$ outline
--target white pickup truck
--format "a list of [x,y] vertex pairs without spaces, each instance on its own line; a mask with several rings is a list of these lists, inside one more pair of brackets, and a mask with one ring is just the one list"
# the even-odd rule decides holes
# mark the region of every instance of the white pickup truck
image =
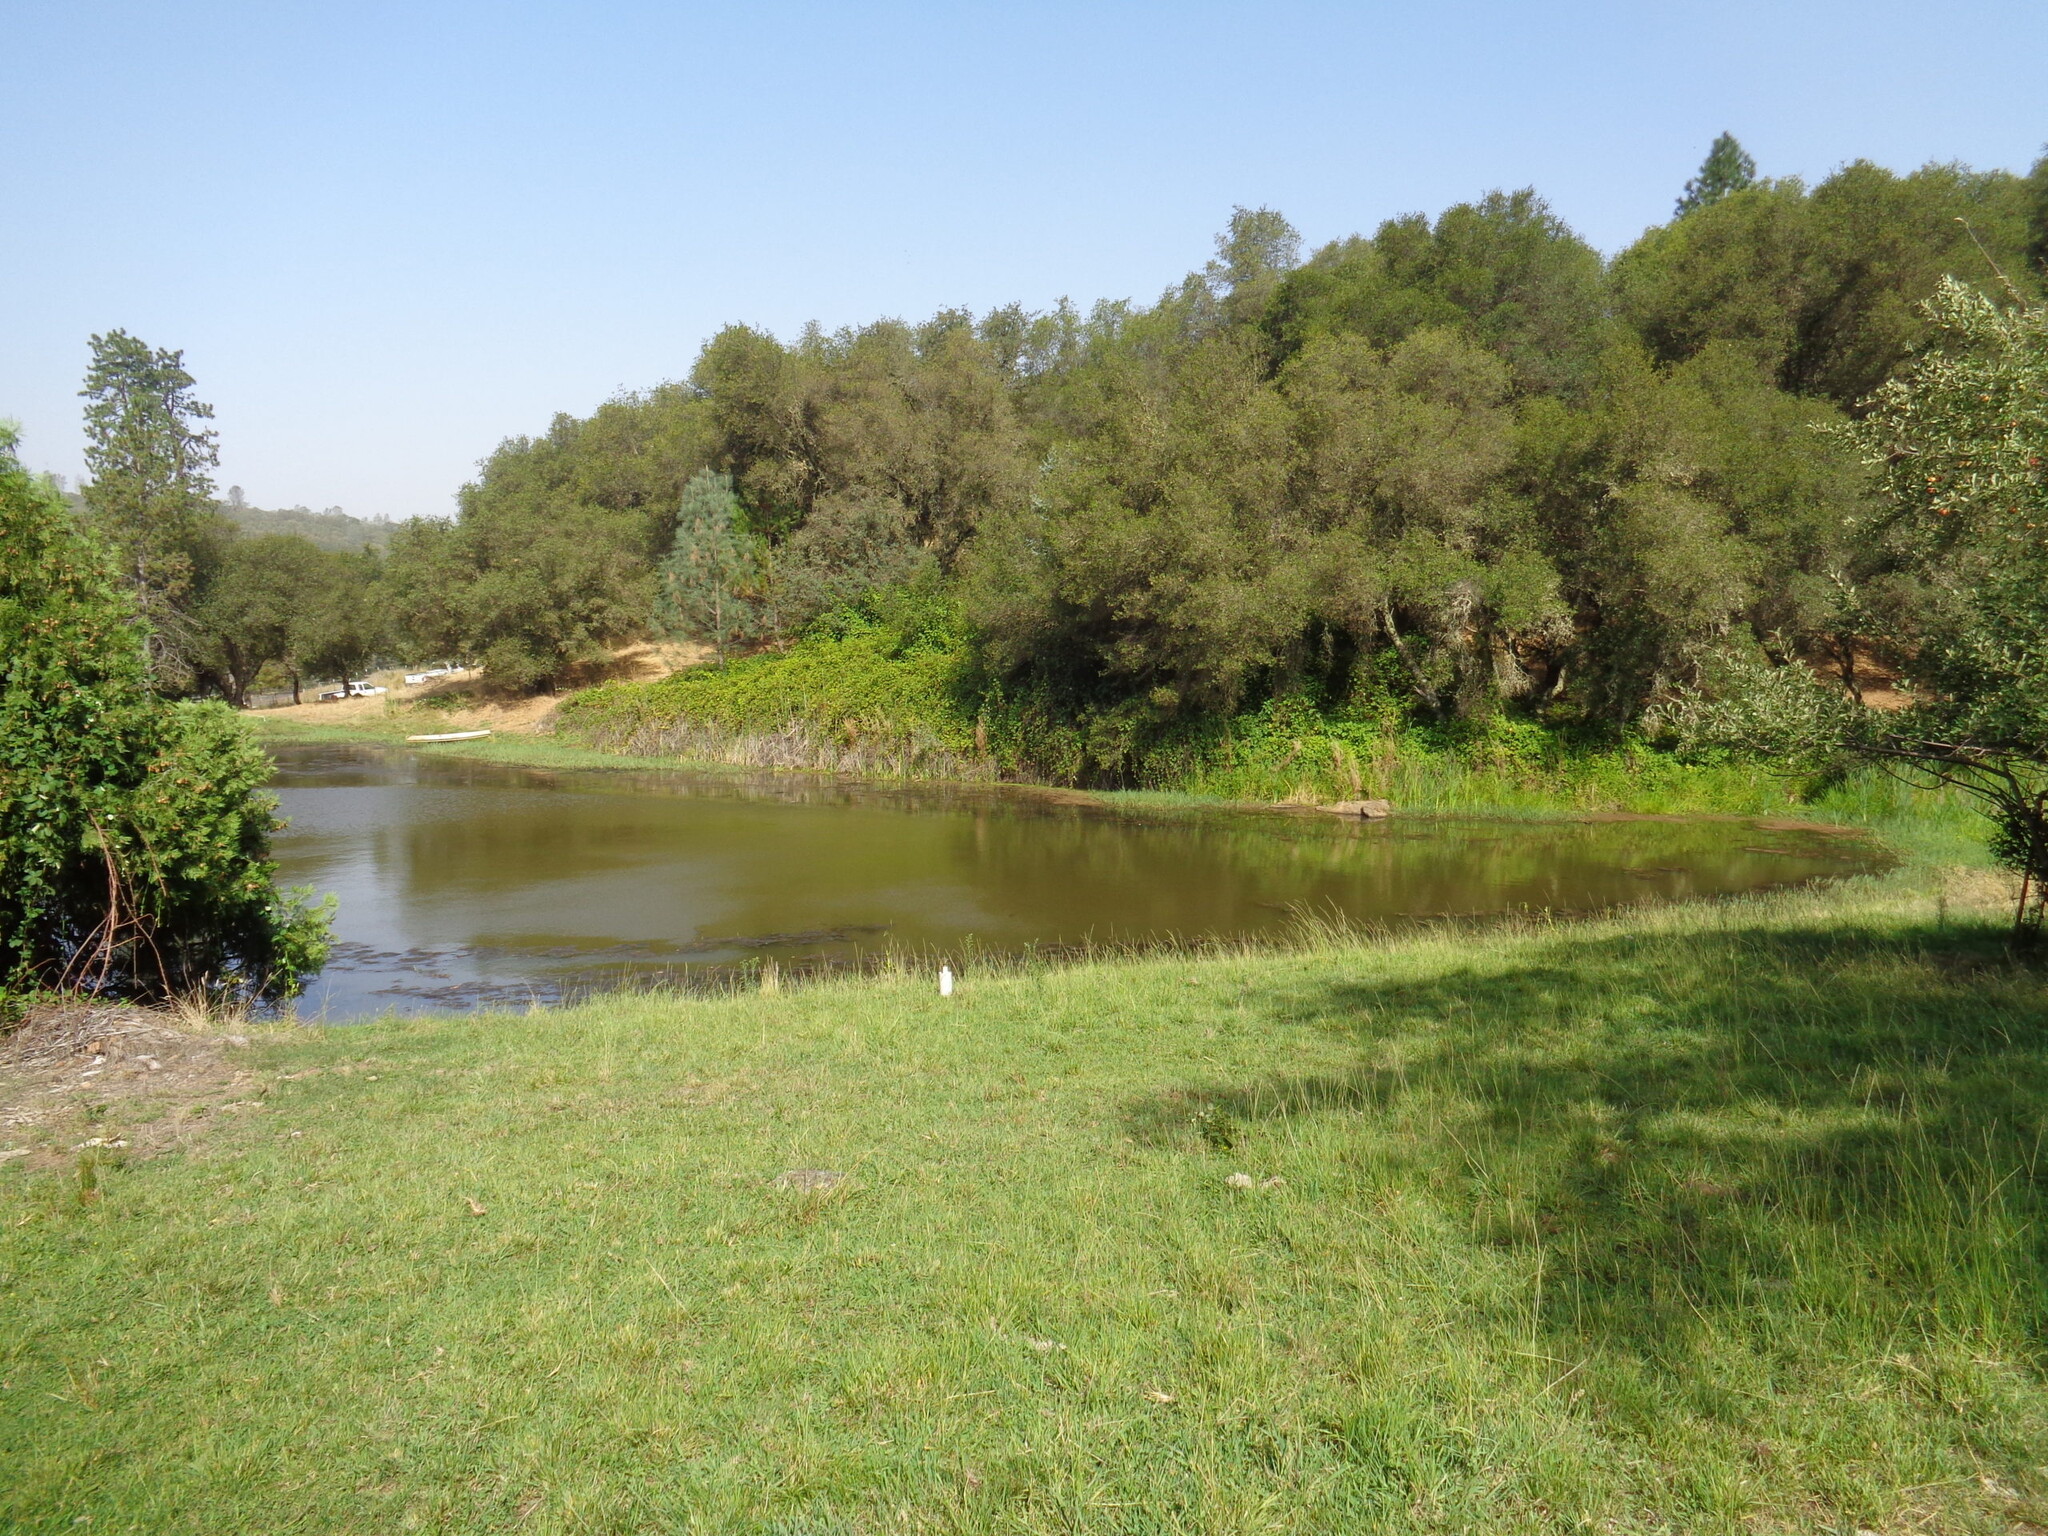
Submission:
[[322,692],[317,696],[320,702],[337,701],[350,697],[367,697],[384,694],[388,691],[385,687],[373,684],[367,680],[347,682],[342,688]]

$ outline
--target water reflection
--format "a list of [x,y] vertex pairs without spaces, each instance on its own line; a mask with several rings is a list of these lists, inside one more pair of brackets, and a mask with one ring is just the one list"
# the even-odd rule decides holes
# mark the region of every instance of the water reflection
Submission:
[[283,880],[339,896],[336,956],[301,1007],[337,1019],[385,1010],[549,1001],[596,986],[772,959],[786,967],[853,962],[889,948],[948,951],[1277,933],[1303,904],[1375,922],[1527,909],[1581,911],[1636,902],[1729,894],[1871,869],[1877,854],[1859,840],[1738,822],[1593,821],[1530,823],[1429,818],[1360,823],[1254,812],[1163,818],[974,785],[897,787],[813,779],[530,770],[376,748],[279,748],[276,787],[290,826],[275,843]]

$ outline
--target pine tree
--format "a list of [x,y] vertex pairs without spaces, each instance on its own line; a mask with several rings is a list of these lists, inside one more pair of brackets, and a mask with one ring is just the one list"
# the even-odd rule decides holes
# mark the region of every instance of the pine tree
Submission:
[[740,509],[730,476],[704,470],[693,476],[684,489],[673,547],[658,573],[656,620],[662,629],[673,636],[711,642],[723,665],[728,645],[755,635],[761,615],[757,596],[764,576],[762,555],[755,541],[738,525]]
[[217,435],[199,424],[213,417],[212,407],[193,398],[194,379],[183,369],[181,352],[154,349],[120,329],[91,337],[92,360],[85,382],[86,463],[92,475],[81,495],[100,533],[114,548],[153,637],[152,662],[160,683],[181,681],[188,636],[185,615],[195,584],[199,552],[215,521],[212,481],[206,472],[218,464]]
[[1714,141],[1698,175],[1687,182],[1684,193],[1676,205],[1675,216],[1681,217],[1696,209],[1717,202],[1731,193],[1744,190],[1757,184],[1756,164],[1731,133],[1723,132]]

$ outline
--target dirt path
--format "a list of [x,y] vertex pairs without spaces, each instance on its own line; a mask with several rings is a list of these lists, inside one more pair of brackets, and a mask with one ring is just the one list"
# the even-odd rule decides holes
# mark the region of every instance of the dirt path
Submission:
[[506,734],[540,734],[562,699],[575,690],[607,681],[652,681],[708,659],[713,652],[706,646],[640,643],[618,649],[607,665],[574,669],[554,694],[500,697],[491,694],[485,673],[472,672],[414,687],[404,686],[402,672],[375,673],[370,680],[389,689],[384,695],[278,707],[255,712],[266,718],[339,726],[383,720],[391,709],[431,703],[436,720],[445,720],[447,730],[487,729]]

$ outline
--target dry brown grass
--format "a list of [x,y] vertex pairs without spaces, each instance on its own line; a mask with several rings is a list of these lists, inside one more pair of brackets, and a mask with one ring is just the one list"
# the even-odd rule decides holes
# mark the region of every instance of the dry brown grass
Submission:
[[38,1008],[0,1041],[0,1160],[26,1160],[29,1166],[58,1166],[85,1148],[141,1158],[188,1143],[219,1115],[258,1104],[261,1090],[243,1055],[253,1038],[246,1013],[191,1000],[161,1010],[70,1002]]
[[778,730],[740,732],[715,723],[683,721],[619,731],[599,729],[578,732],[577,739],[600,751],[673,759],[688,763],[773,770],[817,771],[875,778],[909,778],[970,782],[994,782],[1001,776],[994,759],[959,754],[922,731],[857,733],[793,719]]

